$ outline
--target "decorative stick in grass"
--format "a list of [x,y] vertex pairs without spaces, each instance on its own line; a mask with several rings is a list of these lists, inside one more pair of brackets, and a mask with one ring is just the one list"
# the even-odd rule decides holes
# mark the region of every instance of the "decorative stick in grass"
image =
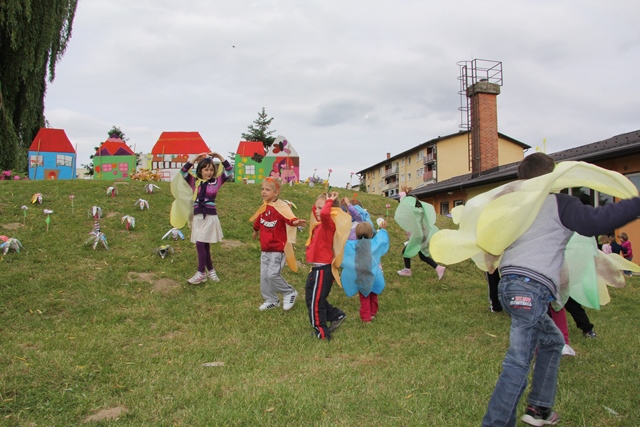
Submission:
[[28,207],[25,205],[24,204],[21,208],[23,212],[23,225],[26,225],[26,219]]
[[47,216],[45,220],[46,224],[46,230],[48,233],[49,229],[49,225],[51,220],[50,221],[50,216],[53,212],[53,210],[45,209],[44,210],[44,214]]
[[74,212],[74,200],[75,196],[74,195],[70,195],[69,198],[71,201],[72,215]]

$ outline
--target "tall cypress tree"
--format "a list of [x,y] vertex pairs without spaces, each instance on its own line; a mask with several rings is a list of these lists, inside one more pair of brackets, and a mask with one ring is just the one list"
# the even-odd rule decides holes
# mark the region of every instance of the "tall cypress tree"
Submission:
[[35,135],[44,124],[44,98],[46,91],[47,81],[52,82],[55,77],[55,66],[64,53],[71,35],[73,22],[78,0],[0,0],[0,169],[11,169],[23,172],[27,170],[27,155],[28,149]]

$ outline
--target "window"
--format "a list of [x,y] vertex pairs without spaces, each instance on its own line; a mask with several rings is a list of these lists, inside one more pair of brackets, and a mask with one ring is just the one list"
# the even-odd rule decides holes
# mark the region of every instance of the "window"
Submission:
[[102,171],[105,172],[111,172],[113,167],[111,163],[107,163],[102,165]]
[[419,161],[424,158],[424,150],[420,150],[417,154],[417,161]]
[[128,163],[120,163],[118,166],[119,171],[122,172],[127,172],[129,170],[129,166]]
[[376,170],[372,171],[371,176],[372,179],[375,179],[375,171]]
[[400,182],[404,182],[405,177],[404,174],[401,174],[400,177]]
[[411,172],[408,172],[407,175],[407,181],[410,181],[412,178]]
[[255,165],[246,165],[245,168],[245,175],[254,175],[255,173]]
[[410,165],[411,163],[411,157],[408,157],[407,160],[407,165]]
[[405,160],[404,157],[401,161],[401,166],[403,166],[404,168],[405,164]]
[[42,167],[43,165],[43,156],[41,155],[31,155],[30,158],[30,167]]
[[416,176],[419,177],[424,175],[424,168],[420,168],[416,170]]
[[464,201],[462,200],[455,200],[454,203],[454,207],[464,205]]
[[446,202],[441,202],[440,205],[440,214],[443,215],[448,215],[449,213],[449,203],[448,201]]
[[72,161],[73,157],[69,155],[57,154],[56,157],[56,166],[66,166],[71,167],[72,165]]

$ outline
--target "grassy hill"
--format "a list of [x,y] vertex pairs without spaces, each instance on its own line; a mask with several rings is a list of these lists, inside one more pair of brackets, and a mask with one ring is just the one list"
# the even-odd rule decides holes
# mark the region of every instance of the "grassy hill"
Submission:
[[[390,219],[391,251],[382,259],[388,286],[380,297],[380,313],[370,326],[359,321],[357,298],[348,299],[337,286],[328,299],[350,316],[329,343],[312,339],[303,297],[288,313],[279,309],[259,313],[259,242],[251,240],[250,216],[261,203],[258,185],[226,184],[219,194],[218,205],[225,241],[212,247],[214,264],[222,281],[193,287],[185,282],[196,270],[196,251],[185,228],[186,241],[160,240],[171,227],[168,220],[172,199],[167,182],[152,194],[145,194],[143,182],[119,183],[115,199],[105,194],[110,182],[78,181],[0,181],[0,234],[20,239],[25,249],[0,256],[0,426],[66,426],[94,420],[101,425],[140,426],[277,425],[466,426],[479,424],[499,373],[508,342],[509,318],[502,313],[489,313],[483,274],[469,262],[448,267],[442,282],[431,268],[414,258],[412,278],[398,277],[404,232]],[[624,289],[611,289],[613,302],[600,311],[587,311],[599,334],[596,340],[585,340],[570,320],[570,331],[576,358],[563,358],[556,410],[563,416],[563,426],[639,426],[640,338],[640,288],[634,276]],[[319,188],[285,187],[280,197],[295,202],[299,216],[307,219]],[[95,223],[88,213],[93,205],[103,208],[101,227],[108,239],[109,250],[84,244]],[[387,199],[362,193],[358,197],[374,218],[385,215]],[[285,269],[285,277],[303,295],[307,268],[303,266],[297,274]],[[162,260],[153,250],[168,242],[176,252]],[[298,260],[304,266],[304,229],[296,247]],[[126,232],[121,216],[134,215],[136,228]],[[133,204],[139,197],[149,201],[150,209],[141,210]],[[29,203],[35,192],[43,193],[43,205]],[[48,232],[43,209],[53,210]],[[438,227],[452,227],[449,218],[438,218]],[[351,191],[340,190],[341,195],[353,196]],[[24,219],[22,205],[29,207]]]

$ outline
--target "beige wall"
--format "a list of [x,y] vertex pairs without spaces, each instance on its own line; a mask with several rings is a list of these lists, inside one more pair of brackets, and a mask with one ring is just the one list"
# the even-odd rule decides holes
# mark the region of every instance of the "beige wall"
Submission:
[[436,168],[437,172],[437,181],[440,182],[458,176],[470,173],[469,165],[468,136],[465,132],[451,138],[438,142],[436,150],[437,162]]
[[498,139],[498,149],[499,165],[503,165],[516,162],[523,160],[524,156],[524,149],[520,146],[509,141],[504,139]]

